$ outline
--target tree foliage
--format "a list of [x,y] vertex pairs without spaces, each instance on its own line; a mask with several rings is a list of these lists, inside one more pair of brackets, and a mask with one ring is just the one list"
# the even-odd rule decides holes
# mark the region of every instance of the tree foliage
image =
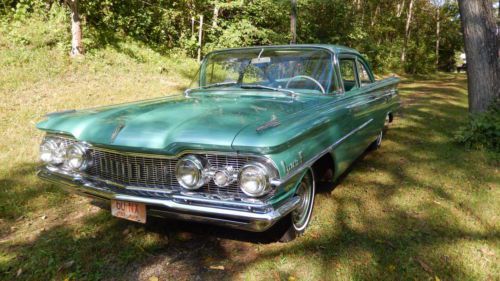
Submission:
[[[198,22],[195,22],[194,33],[191,19],[203,14],[205,21],[203,28],[203,53],[219,48],[254,45],[287,44],[291,41],[290,26],[290,0],[127,0],[87,0],[80,2],[80,11],[84,25],[84,36],[91,37],[89,49],[111,44],[122,36],[129,36],[141,41],[162,52],[182,52],[191,56],[196,55]],[[404,71],[412,73],[424,73],[436,70],[436,25],[439,18],[441,28],[438,67],[443,70],[451,70],[455,63],[455,53],[462,49],[457,3],[451,0],[432,1],[428,0],[413,0],[413,11],[410,23],[405,63],[401,64],[400,58],[405,38],[405,28],[410,0],[298,0],[297,43],[322,43],[346,45],[358,49],[369,57],[375,69],[381,71]],[[33,14],[47,14],[55,1],[51,0],[1,0],[0,12],[9,16],[12,21],[18,13]]]

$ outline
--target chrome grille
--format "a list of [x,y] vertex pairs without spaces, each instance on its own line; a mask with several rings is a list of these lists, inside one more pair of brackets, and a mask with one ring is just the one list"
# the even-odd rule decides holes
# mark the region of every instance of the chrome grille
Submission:
[[[108,181],[127,186],[149,188],[153,188],[153,190],[147,191],[139,191],[131,189],[127,192],[134,192],[138,194],[157,197],[164,193],[157,191],[179,191],[183,190],[175,177],[175,167],[177,163],[177,159],[172,159],[158,158],[153,155],[150,157],[125,154],[118,151],[106,150],[94,147],[90,147],[89,152],[93,158],[93,163],[87,171],[88,174],[97,178]],[[217,187],[211,179],[209,182],[192,193],[200,193],[217,196],[221,198],[240,199],[249,198],[240,189],[237,182],[231,184],[225,187]],[[238,172],[243,166],[253,158],[245,156],[233,156],[210,154],[197,154],[206,158],[209,162],[211,166],[220,169],[226,166],[231,166]],[[75,140],[61,136],[50,136],[59,138],[68,146],[76,142]],[[265,200],[270,198],[274,195],[275,189],[265,196],[258,199]]]
[[[177,159],[170,159],[129,155],[103,150],[93,148],[88,151],[92,154],[93,164],[88,171],[89,174],[98,178],[129,186],[161,189],[171,191],[182,190],[175,176],[175,167],[177,163]],[[218,187],[211,180],[197,191],[222,197],[243,198],[247,196],[239,189],[238,183],[234,183],[225,187]],[[249,157],[237,156],[230,156],[207,154],[202,154],[209,162],[212,167],[218,168],[222,168],[226,166],[231,166],[239,171],[245,163],[249,161]]]

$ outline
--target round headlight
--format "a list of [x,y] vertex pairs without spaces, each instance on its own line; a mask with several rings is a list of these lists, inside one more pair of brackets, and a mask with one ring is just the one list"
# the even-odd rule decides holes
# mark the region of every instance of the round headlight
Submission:
[[249,163],[242,168],[239,178],[241,190],[247,195],[253,197],[258,197],[264,195],[270,191],[269,176],[269,172],[266,166],[262,164],[258,163]]
[[178,181],[181,186],[185,188],[190,190],[194,190],[199,188],[205,184],[207,180],[207,176],[205,174],[208,164],[206,160],[200,157],[193,155],[187,155],[178,161],[176,168],[176,176]]
[[227,186],[236,181],[237,181],[238,176],[238,172],[231,166],[227,166],[220,170],[216,171],[213,175],[213,180],[215,184],[219,187],[223,187]]
[[69,169],[74,170],[83,170],[87,168],[89,164],[90,159],[86,149],[84,145],[77,143],[68,147],[66,154],[64,166]]
[[57,138],[45,138],[40,146],[40,159],[45,163],[57,165],[63,163],[65,159],[66,150],[66,146],[64,142]]
[[40,160],[46,163],[51,163],[53,158],[53,154],[57,147],[57,146],[56,142],[52,139],[45,139],[40,146]]

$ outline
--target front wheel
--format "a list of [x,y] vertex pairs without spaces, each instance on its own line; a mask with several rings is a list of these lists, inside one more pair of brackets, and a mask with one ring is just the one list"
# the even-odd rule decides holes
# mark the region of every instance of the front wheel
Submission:
[[377,136],[377,138],[372,143],[370,146],[370,150],[377,150],[381,146],[384,133],[383,134],[383,130],[381,130]]
[[315,191],[315,184],[313,175],[312,170],[309,170],[304,176],[298,186],[296,192],[295,196],[298,196],[300,200],[297,208],[291,212],[291,214],[284,219],[284,224],[285,230],[283,234],[279,240],[282,242],[288,242],[293,240],[297,237],[303,234],[308,226],[312,215],[312,211],[314,203]]

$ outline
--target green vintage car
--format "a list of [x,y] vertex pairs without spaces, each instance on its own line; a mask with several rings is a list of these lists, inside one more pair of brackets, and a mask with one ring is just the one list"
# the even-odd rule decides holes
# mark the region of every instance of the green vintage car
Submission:
[[71,191],[107,202],[114,216],[144,223],[149,215],[210,223],[257,232],[279,228],[282,233],[282,240],[290,240],[304,232],[311,218],[316,186],[319,182],[334,182],[370,145],[375,148],[380,145],[385,124],[392,121],[394,112],[398,109],[397,77],[376,81],[366,60],[356,50],[336,45],[290,45],[257,47],[221,50],[210,53],[204,58],[193,85],[182,94],[125,104],[82,110],[72,110],[48,114],[46,119],[37,124],[37,128],[46,132],[40,147],[40,157],[43,164],[39,172],[40,178],[61,184]]

